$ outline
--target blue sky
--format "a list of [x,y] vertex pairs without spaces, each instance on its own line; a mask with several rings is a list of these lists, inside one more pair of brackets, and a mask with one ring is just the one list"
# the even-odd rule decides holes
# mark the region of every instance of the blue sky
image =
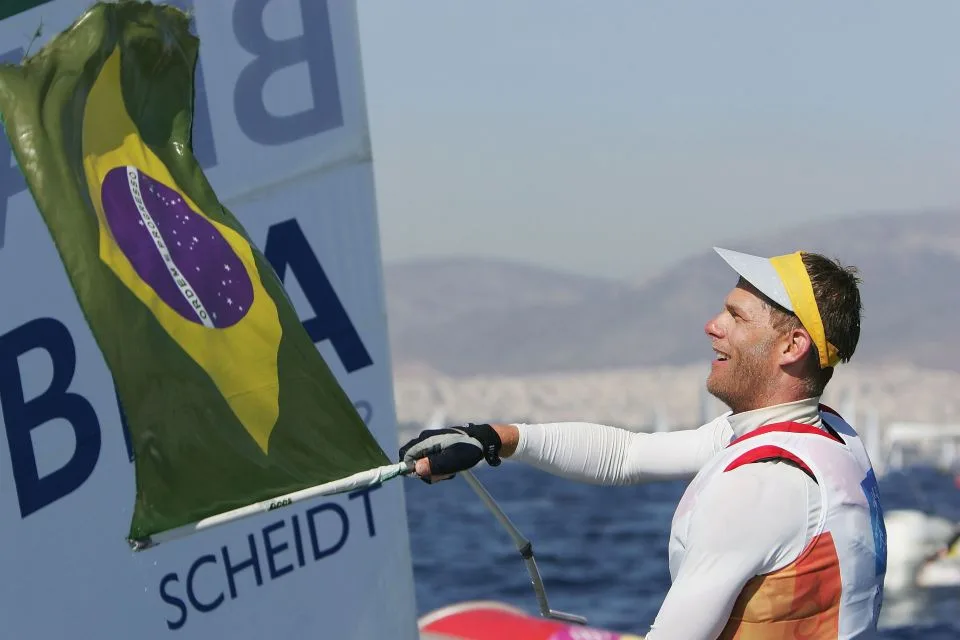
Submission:
[[383,252],[387,262],[441,254],[502,257],[592,274],[634,279],[718,243],[735,248],[738,240],[809,220],[858,212],[960,207],[960,39],[960,2],[948,0],[915,3],[898,1],[669,3],[632,0],[420,0],[402,3],[362,0],[359,4],[360,31],[377,178]]

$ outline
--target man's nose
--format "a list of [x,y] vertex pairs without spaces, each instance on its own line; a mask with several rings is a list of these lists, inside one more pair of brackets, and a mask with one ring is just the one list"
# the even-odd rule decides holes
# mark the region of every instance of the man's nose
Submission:
[[721,332],[719,325],[717,321],[717,316],[713,316],[705,325],[704,330],[707,335],[713,338],[718,338],[722,337]]

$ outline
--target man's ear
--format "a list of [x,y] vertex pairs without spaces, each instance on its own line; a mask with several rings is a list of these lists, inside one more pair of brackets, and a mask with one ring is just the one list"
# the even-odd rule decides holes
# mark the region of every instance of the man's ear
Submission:
[[798,362],[802,362],[810,352],[812,347],[812,340],[808,332],[802,328],[795,328],[788,331],[785,335],[782,343],[781,358],[780,365],[789,365]]

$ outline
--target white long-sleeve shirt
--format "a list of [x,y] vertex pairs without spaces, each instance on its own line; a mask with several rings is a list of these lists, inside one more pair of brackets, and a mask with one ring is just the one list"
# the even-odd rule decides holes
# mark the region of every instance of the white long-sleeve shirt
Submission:
[[[671,564],[672,585],[646,638],[650,640],[706,640],[716,638],[725,626],[733,606],[744,585],[753,577],[780,569],[795,560],[813,536],[820,514],[820,492],[814,480],[797,468],[779,462],[744,465],[715,479],[705,490],[694,511],[685,540],[682,560]],[[596,484],[619,485],[666,479],[692,478],[707,461],[736,438],[765,425],[789,420],[822,428],[818,407],[818,397],[734,415],[725,414],[698,429],[663,433],[635,433],[613,427],[584,423],[520,424],[518,446],[511,458],[563,477]]]

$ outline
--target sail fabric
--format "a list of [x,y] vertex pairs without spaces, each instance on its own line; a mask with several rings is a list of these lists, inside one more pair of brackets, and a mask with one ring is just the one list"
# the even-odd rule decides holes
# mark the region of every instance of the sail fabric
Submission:
[[136,2],[97,3],[38,52],[17,65],[0,66],[0,113],[15,156],[52,238],[88,324],[113,377],[134,452],[136,490],[129,539],[137,540],[226,511],[389,463],[304,330],[272,267],[235,217],[220,202],[190,150],[195,66],[200,41],[190,32],[188,16],[175,7]]

